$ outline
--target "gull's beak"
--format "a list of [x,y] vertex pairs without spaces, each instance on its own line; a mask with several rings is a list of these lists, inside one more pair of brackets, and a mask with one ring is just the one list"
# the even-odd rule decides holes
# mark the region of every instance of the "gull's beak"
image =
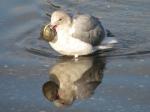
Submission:
[[51,25],[50,23],[49,27],[54,30],[56,30],[57,25]]

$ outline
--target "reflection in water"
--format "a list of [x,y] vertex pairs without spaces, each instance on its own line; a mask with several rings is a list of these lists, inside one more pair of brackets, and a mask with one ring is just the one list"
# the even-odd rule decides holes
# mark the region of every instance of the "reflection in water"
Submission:
[[50,80],[43,85],[43,93],[46,98],[52,102],[58,107],[68,106],[72,104],[74,100],[83,99],[90,97],[93,93],[97,86],[101,83],[103,75],[103,71],[105,67],[105,58],[87,57],[82,57],[77,61],[70,59],[62,59],[58,62],[51,68],[50,69],[49,74]]

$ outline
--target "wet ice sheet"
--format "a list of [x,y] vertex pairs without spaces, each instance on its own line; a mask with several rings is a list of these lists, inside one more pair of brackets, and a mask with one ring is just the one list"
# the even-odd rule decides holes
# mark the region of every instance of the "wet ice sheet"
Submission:
[[[101,84],[97,88],[91,97],[83,101],[77,100],[69,108],[63,109],[59,109],[57,108],[43,96],[42,89],[42,85],[49,80],[48,72],[51,67],[57,64],[58,54],[51,49],[48,44],[38,39],[40,35],[39,35],[41,26],[50,20],[45,13],[49,12],[50,13],[55,9],[48,6],[46,1],[25,1],[25,2],[13,0],[8,2],[3,0],[0,5],[1,9],[0,11],[1,15],[0,26],[0,46],[1,44],[0,53],[0,111],[15,112],[24,112],[29,111],[33,112],[38,111],[38,112],[61,111],[73,111],[77,112],[81,111],[90,112],[112,112],[116,111],[125,112],[149,112],[150,106],[149,97],[150,83],[149,68],[150,64],[149,55],[150,42],[149,37],[150,33],[149,16],[149,6],[150,2],[147,0],[142,1],[138,0],[123,1],[117,0],[105,0],[97,1],[99,0],[89,1],[90,0],[69,1],[61,0],[51,1],[55,4],[72,12],[75,12],[75,9],[80,10],[83,12],[90,13],[100,18],[105,26],[115,35],[119,42],[118,48],[114,51],[110,52],[111,56],[107,58],[106,67],[104,70],[104,76]],[[32,48],[47,51],[50,55],[43,54],[33,53],[33,50],[27,51],[26,48]],[[132,53],[135,55],[128,55]],[[120,56],[113,56],[118,54]],[[141,55],[138,51],[142,52]]]
[[[68,108],[62,110],[65,111],[84,111],[88,112],[95,111],[93,112],[103,111],[101,112],[108,111],[120,111],[124,112],[129,111],[129,112],[136,111],[134,112],[142,111],[147,112],[150,108],[149,103],[150,105],[149,98],[149,90],[150,86],[149,82],[150,78],[149,73],[150,72],[147,67],[149,66],[149,59],[145,57],[144,59],[140,58],[141,59],[123,59],[125,58],[118,59],[108,60],[102,82],[95,91],[93,95],[89,98],[84,100],[79,100],[75,101],[73,105]],[[33,112],[36,111],[44,111],[48,112],[50,110],[59,111],[63,111],[57,108],[45,98],[42,92],[42,87],[45,82],[49,80],[49,76],[47,71],[53,66],[49,65],[49,67],[34,66],[28,67],[20,67],[16,66],[10,67],[5,65],[4,67],[1,67],[1,80],[0,78],[1,86],[0,84],[1,93],[0,102],[1,106],[0,111],[23,111],[21,112],[29,111]],[[55,66],[58,63],[54,63]]]

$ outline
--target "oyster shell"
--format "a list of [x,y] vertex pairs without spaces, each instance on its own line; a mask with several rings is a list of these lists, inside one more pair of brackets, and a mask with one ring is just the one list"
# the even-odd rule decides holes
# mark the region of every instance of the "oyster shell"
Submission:
[[48,26],[50,25],[48,24],[44,26],[41,31],[41,36],[44,40],[49,42],[54,40],[56,35],[56,31]]

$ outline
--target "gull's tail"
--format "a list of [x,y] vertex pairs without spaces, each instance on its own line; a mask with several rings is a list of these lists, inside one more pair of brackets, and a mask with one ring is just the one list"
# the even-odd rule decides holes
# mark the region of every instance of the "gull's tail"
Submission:
[[96,47],[100,50],[110,49],[114,48],[115,44],[119,43],[118,42],[114,37],[104,37],[106,38],[102,41],[101,45],[100,45]]
[[94,52],[98,50],[108,50],[114,48],[114,47],[118,42],[114,35],[108,30],[106,30],[106,36],[102,42],[101,43],[101,44],[95,47]]

